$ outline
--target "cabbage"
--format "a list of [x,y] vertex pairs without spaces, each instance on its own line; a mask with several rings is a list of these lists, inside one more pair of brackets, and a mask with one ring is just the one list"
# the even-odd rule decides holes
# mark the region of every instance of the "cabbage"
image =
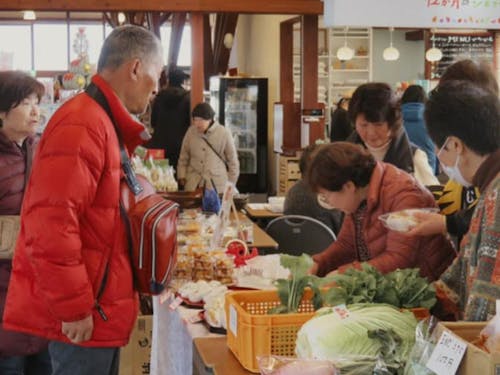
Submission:
[[401,312],[392,306],[383,304],[354,304],[348,306],[349,315],[343,319],[330,308],[324,308],[318,311],[316,315],[302,326],[297,335],[296,348],[296,353],[299,358],[310,359],[331,360],[338,366],[340,361],[345,364],[345,359],[349,359],[351,365],[355,365],[355,359],[362,359],[363,363],[370,361],[375,365],[381,358],[387,363],[397,363],[399,367],[408,356],[415,341],[415,330],[417,322],[412,312]]

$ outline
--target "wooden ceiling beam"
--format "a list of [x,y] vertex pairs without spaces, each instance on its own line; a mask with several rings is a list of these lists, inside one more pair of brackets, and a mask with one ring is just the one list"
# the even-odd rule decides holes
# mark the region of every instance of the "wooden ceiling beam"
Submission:
[[56,0],[13,0],[0,2],[0,10],[13,10],[58,11],[64,11],[68,10],[75,11],[154,11],[177,12],[218,12],[241,13],[270,14],[289,14],[318,15],[323,14],[323,2],[319,0],[228,0],[147,0],[143,1],[131,0],[82,0],[78,1]]

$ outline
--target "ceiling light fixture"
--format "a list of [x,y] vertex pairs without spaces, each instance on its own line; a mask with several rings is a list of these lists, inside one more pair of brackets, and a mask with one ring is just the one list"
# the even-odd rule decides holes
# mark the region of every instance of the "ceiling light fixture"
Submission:
[[443,55],[442,51],[438,48],[435,47],[435,29],[432,29],[431,32],[432,47],[426,51],[425,57],[427,61],[432,62],[436,62],[441,60],[443,56]]
[[234,37],[232,33],[227,33],[224,35],[223,42],[224,46],[228,49],[231,49],[233,45],[234,41]]
[[26,20],[36,20],[36,14],[35,12],[31,10],[28,10],[23,12],[23,19]]
[[394,27],[390,27],[389,29],[390,33],[390,46],[384,49],[383,54],[383,59],[387,61],[394,61],[398,59],[400,55],[400,54],[397,48],[393,47],[393,35]]
[[347,35],[348,27],[344,27],[344,46],[340,47],[337,51],[336,54],[337,58],[341,61],[345,61],[350,60],[354,57],[354,50],[351,48],[347,46]]
[[126,17],[124,13],[123,12],[119,12],[117,16],[118,23],[121,25],[126,21]]

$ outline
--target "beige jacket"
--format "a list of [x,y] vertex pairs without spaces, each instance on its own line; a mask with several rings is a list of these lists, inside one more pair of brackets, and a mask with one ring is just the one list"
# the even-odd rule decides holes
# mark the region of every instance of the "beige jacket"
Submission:
[[[183,140],[177,168],[177,175],[178,179],[186,178],[185,191],[194,191],[197,187],[203,186],[205,181],[209,181],[212,179],[219,193],[223,192],[226,182],[229,181],[236,184],[239,174],[239,163],[233,139],[229,130],[216,122],[207,130],[206,134],[200,134],[194,126],[190,126]],[[224,163],[208,145],[203,139],[204,137],[223,158],[228,164],[228,172]],[[207,187],[212,185],[207,182]]]

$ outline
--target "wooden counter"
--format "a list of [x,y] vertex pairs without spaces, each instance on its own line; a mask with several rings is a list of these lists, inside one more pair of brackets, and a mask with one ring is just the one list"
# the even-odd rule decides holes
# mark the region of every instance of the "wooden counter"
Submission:
[[246,204],[244,208],[248,215],[251,219],[271,219],[283,216],[283,213],[275,212],[265,208],[261,209],[257,209],[253,208],[252,204]]
[[261,228],[255,223],[253,223],[253,243],[249,244],[249,248],[256,247],[259,249],[278,249],[278,243],[271,237]]
[[201,337],[193,339],[193,375],[244,375],[253,374],[253,373],[243,368],[239,362],[227,346],[226,337]]

